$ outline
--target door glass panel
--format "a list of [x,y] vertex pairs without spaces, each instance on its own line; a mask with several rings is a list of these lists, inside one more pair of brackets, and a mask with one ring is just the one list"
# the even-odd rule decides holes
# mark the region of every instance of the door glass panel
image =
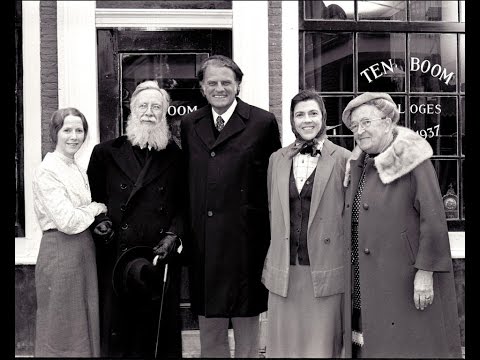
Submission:
[[412,92],[456,92],[457,50],[457,36],[454,34],[442,34],[432,33],[418,34],[410,34],[410,88]]
[[406,19],[406,1],[358,1],[358,12],[359,20],[381,20],[388,21],[392,20],[405,21]]
[[169,122],[174,140],[180,145],[180,117],[188,113],[196,110],[203,106],[207,103],[205,99],[200,92],[200,87],[197,80],[196,75],[201,65],[202,61],[208,57],[208,53],[173,53],[141,54],[123,53],[121,56],[121,68],[122,120],[121,133],[124,134],[130,111],[130,103],[131,95],[139,83],[146,80],[157,80],[159,86],[167,91],[171,97],[171,101],[167,115],[167,121]]
[[434,96],[422,96],[420,97],[410,97],[410,106],[411,128],[416,131],[429,142],[432,147],[434,155],[457,155],[457,146],[456,97]]
[[405,49],[406,43],[405,38],[405,34],[383,33],[358,33],[358,70],[359,74],[358,81],[358,88],[359,92],[370,91],[397,92],[403,92],[405,88],[405,73],[406,69],[405,62]]
[[410,21],[433,21],[454,22],[458,22],[458,1],[446,1],[442,0],[434,1],[421,1],[415,0],[409,2],[410,8]]
[[305,84],[306,88],[313,88],[319,91],[352,91],[353,87],[353,37],[352,33],[339,33],[335,34],[321,33],[305,33]]

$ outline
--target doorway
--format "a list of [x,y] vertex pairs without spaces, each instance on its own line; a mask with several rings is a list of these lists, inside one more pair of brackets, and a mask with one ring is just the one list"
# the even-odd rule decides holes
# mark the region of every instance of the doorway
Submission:
[[[232,30],[211,30],[147,31],[112,29],[97,29],[98,94],[100,141],[110,140],[124,134],[127,121],[130,110],[129,106],[131,95],[138,84],[145,80],[158,80],[159,86],[169,93],[171,101],[167,114],[167,119],[174,139],[180,146],[180,126],[181,116],[198,109],[207,104],[206,100],[201,94],[196,75],[203,60],[212,55],[219,54],[232,57]],[[188,286],[188,277],[187,268],[182,268],[180,303],[180,310],[183,330],[191,330],[198,329],[198,319],[191,313]]]

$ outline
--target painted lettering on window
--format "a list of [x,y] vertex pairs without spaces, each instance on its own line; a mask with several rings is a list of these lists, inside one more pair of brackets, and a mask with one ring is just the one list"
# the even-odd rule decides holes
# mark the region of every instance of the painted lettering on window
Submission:
[[[447,69],[438,64],[433,64],[428,60],[426,59],[422,61],[417,57],[411,57],[410,66],[410,71],[420,71],[426,74],[428,73],[432,76],[437,78],[441,81],[444,81],[447,86],[449,82],[455,79],[455,75],[453,72],[447,73]],[[360,72],[360,76],[365,77],[370,84],[374,80],[388,74],[393,74],[399,70],[404,70],[395,63],[393,59],[389,59],[386,61],[381,61],[378,63],[373,64]]]
[[197,110],[197,106],[196,105],[192,107],[190,105],[186,106],[182,105],[177,107],[172,105],[170,106],[169,106],[167,111],[168,115],[172,116],[176,116],[177,115],[182,116],[188,113],[190,113]]

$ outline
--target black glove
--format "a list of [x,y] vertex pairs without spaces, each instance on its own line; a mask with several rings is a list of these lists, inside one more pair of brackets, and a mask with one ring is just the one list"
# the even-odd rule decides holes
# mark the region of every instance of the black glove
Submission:
[[168,260],[175,252],[177,243],[180,241],[178,236],[176,234],[167,232],[165,236],[153,249],[154,255],[158,255],[158,261],[164,260]]
[[103,220],[95,226],[93,232],[96,240],[101,242],[105,244],[108,244],[112,240],[114,233],[112,226],[112,222],[109,220]]

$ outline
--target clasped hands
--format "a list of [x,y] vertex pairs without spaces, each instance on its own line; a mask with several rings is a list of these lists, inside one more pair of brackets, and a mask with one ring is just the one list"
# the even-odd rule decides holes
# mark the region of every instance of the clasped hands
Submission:
[[97,238],[98,239],[103,240],[104,243],[107,244],[110,242],[114,235],[114,232],[112,226],[112,222],[109,220],[104,220],[102,221],[96,225],[93,231]]

